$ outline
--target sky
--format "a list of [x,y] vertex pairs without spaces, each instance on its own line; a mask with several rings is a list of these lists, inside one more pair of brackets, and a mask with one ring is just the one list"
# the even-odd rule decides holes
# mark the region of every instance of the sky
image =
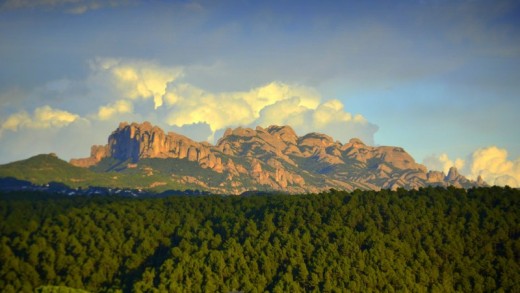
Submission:
[[27,158],[36,154],[53,152],[63,159],[87,157],[92,144],[106,144],[108,135],[123,121],[149,121],[165,129],[186,135],[196,140],[215,142],[227,128],[278,125],[291,125],[300,136],[313,131],[327,133],[344,144],[355,136],[368,144],[401,146],[419,162],[431,169],[447,172],[452,165],[473,180],[480,175],[490,184],[520,186],[520,38],[520,2],[503,0],[329,1],[252,1],[26,0],[0,0],[0,164]]

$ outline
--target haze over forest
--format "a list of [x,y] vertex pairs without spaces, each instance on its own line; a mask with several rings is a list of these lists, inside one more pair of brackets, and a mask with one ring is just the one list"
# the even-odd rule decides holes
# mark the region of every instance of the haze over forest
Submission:
[[325,133],[345,143],[355,137],[372,146],[389,145],[403,147],[419,162],[431,169],[446,172],[454,165],[467,179],[476,180],[479,175],[490,184],[520,186],[520,119],[517,112],[520,107],[520,4],[516,1],[379,1],[368,3],[353,1],[304,2],[298,1],[134,1],[130,0],[96,1],[4,0],[0,5],[0,165],[39,154],[54,152],[64,159],[88,156],[88,145],[106,143],[106,135],[121,121],[147,121],[198,140],[214,142],[228,128],[279,125],[291,125],[299,136],[311,132]]

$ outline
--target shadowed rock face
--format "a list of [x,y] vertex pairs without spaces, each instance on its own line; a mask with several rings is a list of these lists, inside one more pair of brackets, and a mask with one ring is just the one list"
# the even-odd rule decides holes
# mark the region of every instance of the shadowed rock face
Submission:
[[[172,132],[166,133],[160,128],[145,122],[141,124],[135,123],[123,123],[109,136],[107,146],[92,146],[90,158],[71,160],[71,164],[82,167],[89,167],[98,164],[104,157],[132,163],[132,167],[139,166],[141,160],[151,158],[186,160],[197,164],[200,168],[183,175],[171,174],[173,180],[192,183],[212,192],[237,193],[255,189],[272,190],[281,190],[289,192],[315,192],[332,188],[351,190],[358,188],[364,189],[399,188],[415,188],[430,185],[471,187],[486,184],[481,180],[475,183],[462,176],[454,169],[446,176],[441,172],[433,171],[428,172],[425,166],[418,164],[403,148],[386,146],[376,147],[365,145],[360,139],[354,138],[344,145],[326,134],[312,133],[299,137],[290,126],[270,126],[266,128],[259,127],[255,129],[245,128],[228,129],[214,146],[206,142],[196,142],[184,136]],[[154,166],[147,166],[148,173]],[[205,169],[212,172],[201,172]]]

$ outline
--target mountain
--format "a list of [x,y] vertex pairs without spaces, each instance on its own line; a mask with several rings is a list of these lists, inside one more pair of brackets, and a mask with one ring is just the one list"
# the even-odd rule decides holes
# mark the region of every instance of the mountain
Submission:
[[[3,165],[0,165],[0,175],[2,187],[8,187],[12,185],[15,190],[17,185],[22,184],[24,187],[23,181],[15,181],[7,180],[15,178],[19,180],[24,180],[37,185],[45,185],[52,182],[57,183],[62,183],[73,188],[95,186],[100,186],[117,188],[119,187],[141,189],[153,189],[154,182],[165,179],[159,176],[153,178],[139,174],[135,174],[112,172],[105,172],[101,173],[85,168],[78,167],[60,159],[54,154],[42,154],[27,159]],[[187,189],[193,189],[197,187],[193,185],[179,184],[178,182],[170,181],[159,189],[156,188],[155,191],[162,191],[168,189],[182,190]]]
[[138,174],[146,178],[161,178],[148,187],[166,186],[173,182],[183,185],[195,186],[200,189],[212,192],[238,194],[252,190],[275,190],[293,193],[318,192],[332,188],[345,190],[362,189],[395,189],[400,187],[410,189],[431,185],[438,186],[452,185],[465,188],[486,185],[483,181],[472,181],[459,174],[455,168],[451,169],[448,175],[438,171],[428,171],[425,166],[417,163],[403,148],[388,146],[370,146],[355,138],[344,144],[327,135],[319,133],[310,133],[299,137],[290,126],[278,126],[228,129],[215,145],[204,142],[196,142],[185,136],[170,132],[166,133],[160,128],[145,122],[141,124],[135,123],[123,123],[108,137],[108,144],[92,146],[90,157],[70,160],[72,165],[89,169],[96,173],[113,172],[124,174]]

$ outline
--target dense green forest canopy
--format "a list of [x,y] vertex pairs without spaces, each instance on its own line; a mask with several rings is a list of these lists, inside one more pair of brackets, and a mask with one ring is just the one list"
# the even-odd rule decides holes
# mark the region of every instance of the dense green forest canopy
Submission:
[[289,292],[312,291],[332,292],[353,291],[424,291],[441,292],[462,291],[469,292],[502,291],[520,291],[520,191],[509,188],[490,187],[465,190],[453,188],[423,188],[416,190],[342,192],[333,190],[318,194],[237,197],[205,196],[136,199],[116,197],[52,197],[35,194],[12,193],[0,195],[0,292],[56,292],[67,287],[98,292],[228,292],[232,291],[257,292]]

